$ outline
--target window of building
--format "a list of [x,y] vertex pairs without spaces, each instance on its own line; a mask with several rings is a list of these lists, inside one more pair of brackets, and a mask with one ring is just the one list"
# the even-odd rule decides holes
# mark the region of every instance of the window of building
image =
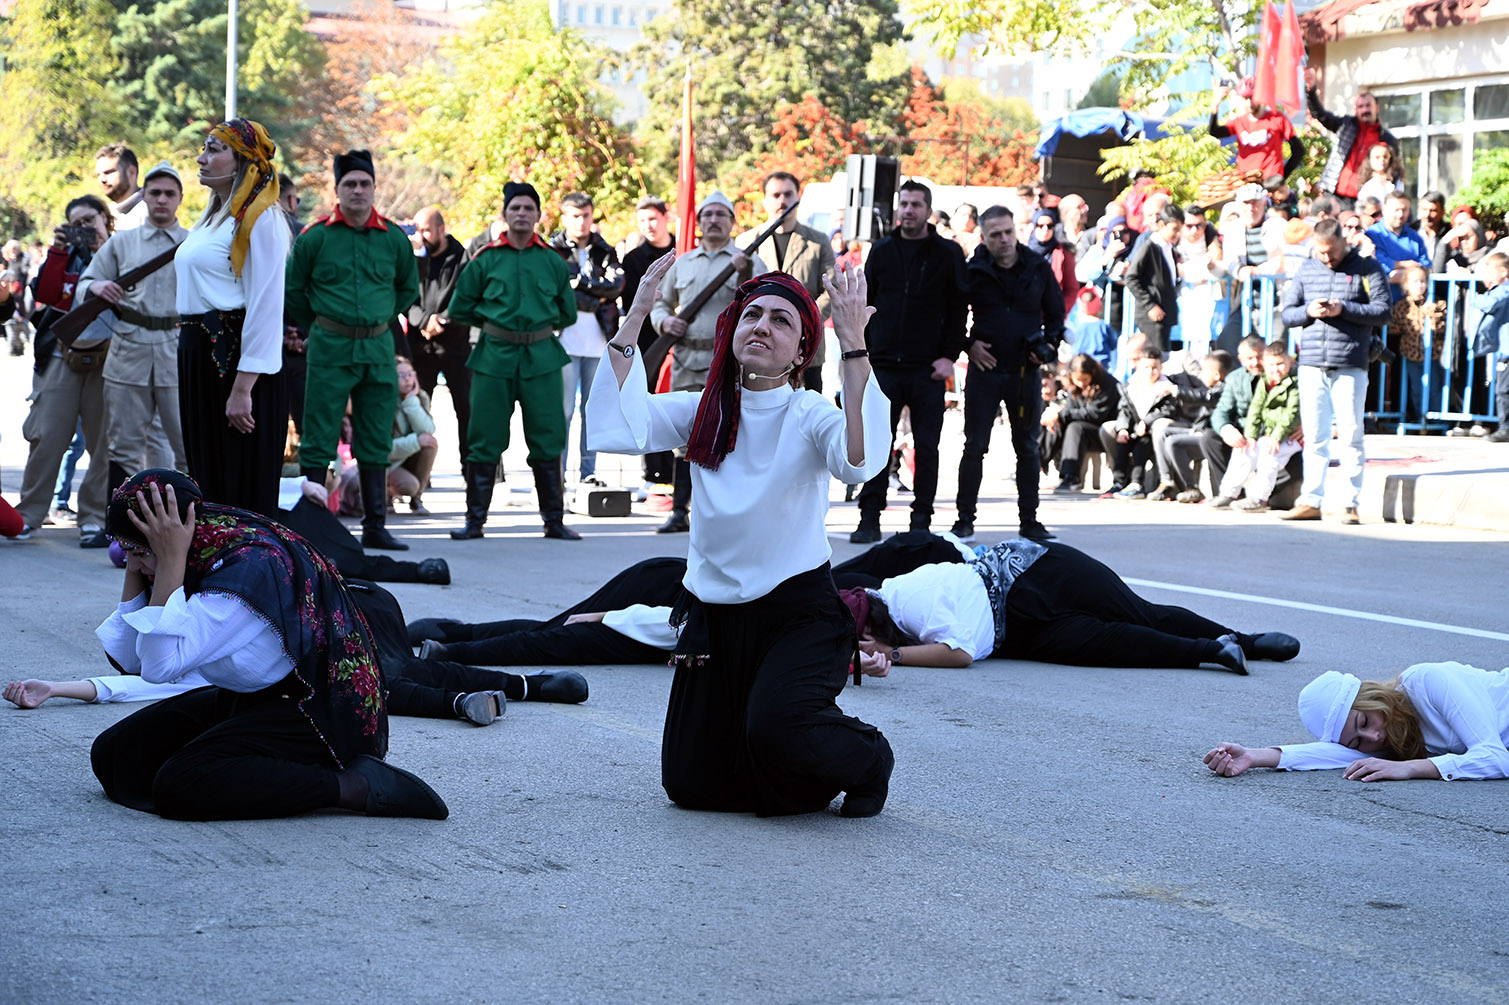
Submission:
[[602,5],[595,5],[593,9],[593,24],[598,25],[602,25],[604,21],[604,9]]
[[1416,196],[1433,189],[1443,191],[1449,198],[1471,181],[1472,158],[1476,153],[1501,146],[1509,135],[1509,76],[1469,81],[1454,80],[1431,86],[1384,90],[1378,94],[1381,123],[1398,137],[1406,191]]
[[585,24],[587,19],[586,12],[586,8],[584,4],[578,4],[576,7],[576,24]]
[[621,24],[622,9],[615,5],[611,10],[611,24],[617,26]]
[[637,26],[637,11],[631,7],[628,11],[628,26],[632,28]]
[[658,14],[658,9],[654,7],[651,7],[646,10],[644,20],[647,22],[652,21]]

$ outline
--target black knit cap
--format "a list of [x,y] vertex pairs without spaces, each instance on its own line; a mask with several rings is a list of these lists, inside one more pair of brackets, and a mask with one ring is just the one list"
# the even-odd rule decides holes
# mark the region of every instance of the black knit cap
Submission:
[[510,182],[505,185],[503,193],[503,204],[505,208],[515,197],[524,196],[530,198],[535,202],[537,209],[542,207],[541,199],[537,190],[528,182]]
[[334,159],[334,169],[335,179],[338,184],[344,175],[354,170],[362,171],[375,178],[374,161],[369,150],[351,150],[343,154],[337,154]]

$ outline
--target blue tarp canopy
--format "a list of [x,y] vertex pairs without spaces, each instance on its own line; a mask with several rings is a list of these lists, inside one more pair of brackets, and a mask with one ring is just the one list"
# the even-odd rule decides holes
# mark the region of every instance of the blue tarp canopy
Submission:
[[1062,135],[1083,137],[1105,133],[1115,134],[1123,143],[1139,136],[1154,139],[1163,138],[1162,120],[1147,118],[1137,113],[1115,108],[1088,108],[1069,113],[1043,125],[1040,131],[1040,139],[1035,152],[1037,159],[1054,156]]

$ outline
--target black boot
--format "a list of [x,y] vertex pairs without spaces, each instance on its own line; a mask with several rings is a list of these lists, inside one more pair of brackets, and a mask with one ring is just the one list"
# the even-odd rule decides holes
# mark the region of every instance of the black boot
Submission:
[[363,533],[361,541],[364,548],[373,548],[381,550],[402,551],[408,550],[409,546],[395,539],[384,527],[387,507],[387,471],[385,467],[371,468],[364,466],[359,469],[360,484],[364,516],[362,520]]
[[581,535],[565,525],[563,519],[565,510],[564,499],[564,480],[562,470],[562,457],[530,465],[533,471],[540,512],[544,526],[544,537],[567,540],[581,540]]
[[452,530],[449,535],[454,539],[461,540],[482,538],[484,534],[482,529],[488,514],[497,477],[498,465],[490,463],[466,462],[463,466],[463,474],[466,486],[465,526],[460,531]]
[[449,585],[451,581],[448,565],[444,559],[440,558],[423,559],[418,563],[416,573],[418,582],[435,585]]
[[692,492],[690,462],[684,458],[677,457],[674,463],[673,484],[673,506],[671,515],[663,525],[657,529],[657,533],[680,533],[689,531],[689,508]]
[[124,466],[111,460],[108,467],[107,502],[113,500],[116,490],[130,478],[131,472]]
[[300,474],[306,479],[322,487],[326,487],[328,470],[327,468],[313,467],[300,467]]

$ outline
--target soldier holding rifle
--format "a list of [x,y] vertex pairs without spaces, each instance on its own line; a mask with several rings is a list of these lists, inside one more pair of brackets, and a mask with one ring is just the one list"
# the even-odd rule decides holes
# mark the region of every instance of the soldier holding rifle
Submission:
[[[677,259],[659,285],[659,293],[651,313],[651,324],[661,335],[675,340],[671,374],[671,391],[700,391],[704,387],[712,360],[717,317],[733,300],[736,288],[754,275],[770,271],[757,254],[739,250],[730,243],[735,212],[729,199],[717,190],[700,203],[697,216],[701,237],[698,246]],[[687,532],[690,526],[688,516],[691,497],[691,475],[684,448],[678,449],[674,476],[673,511],[659,533]],[[678,316],[677,309],[691,303],[732,264],[734,272],[725,277],[694,317],[688,319]]]

